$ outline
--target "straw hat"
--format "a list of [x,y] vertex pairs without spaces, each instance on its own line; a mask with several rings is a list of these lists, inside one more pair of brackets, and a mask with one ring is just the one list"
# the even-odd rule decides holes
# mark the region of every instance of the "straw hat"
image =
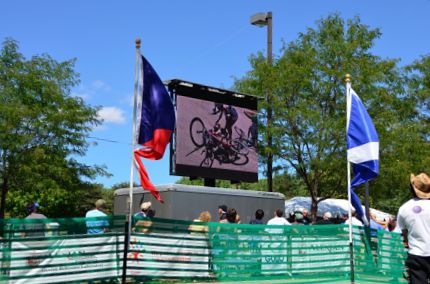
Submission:
[[417,197],[423,199],[430,199],[430,178],[424,173],[422,173],[416,176],[413,174],[411,174],[410,179],[411,186],[413,189]]

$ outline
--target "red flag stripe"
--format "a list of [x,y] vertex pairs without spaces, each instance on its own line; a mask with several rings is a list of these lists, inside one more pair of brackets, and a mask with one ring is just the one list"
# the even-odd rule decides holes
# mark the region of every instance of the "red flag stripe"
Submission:
[[145,190],[149,190],[154,197],[159,201],[162,203],[164,203],[158,191],[154,185],[152,183],[149,178],[149,176],[141,160],[141,157],[144,157],[143,153],[144,153],[142,149],[136,149],[138,150],[134,150],[134,156],[135,164],[139,173],[139,177],[140,179],[141,185]]

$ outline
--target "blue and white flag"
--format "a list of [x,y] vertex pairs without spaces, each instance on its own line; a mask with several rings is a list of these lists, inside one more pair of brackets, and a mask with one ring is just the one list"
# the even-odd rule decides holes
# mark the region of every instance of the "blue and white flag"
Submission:
[[352,189],[378,176],[379,168],[379,139],[376,130],[372,121],[360,99],[353,89],[349,87],[349,91],[347,94],[347,160],[353,164],[354,179],[351,182],[351,188],[352,204],[356,210],[358,217],[361,218],[364,216],[360,200]]
[[354,177],[351,183],[351,187],[353,188],[374,178],[377,177],[379,170],[379,139],[376,130],[372,121],[360,99],[353,89],[351,87],[347,99],[347,160],[353,164]]

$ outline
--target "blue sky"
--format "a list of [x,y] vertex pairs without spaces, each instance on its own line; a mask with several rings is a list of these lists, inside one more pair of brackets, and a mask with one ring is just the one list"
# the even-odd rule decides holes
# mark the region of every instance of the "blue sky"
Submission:
[[[11,37],[18,41],[22,53],[27,57],[46,52],[59,61],[77,58],[76,71],[80,73],[81,83],[74,89],[73,94],[83,97],[88,105],[103,107],[101,114],[105,122],[91,133],[92,137],[119,142],[115,143],[91,139],[98,144],[90,147],[87,155],[79,159],[88,164],[105,165],[114,177],[95,180],[109,187],[115,183],[128,181],[130,176],[132,121],[132,100],[134,83],[135,49],[134,41],[138,36],[142,41],[142,52],[151,63],[163,80],[176,78],[227,89],[232,85],[233,77],[241,77],[250,69],[248,57],[258,51],[266,52],[266,29],[249,25],[250,16],[255,13],[273,11],[273,48],[274,56],[278,55],[283,42],[288,42],[297,38],[298,33],[305,32],[307,27],[315,27],[315,21],[337,11],[346,19],[359,15],[363,23],[373,28],[379,27],[383,34],[374,47],[374,53],[385,58],[400,58],[403,65],[430,53],[430,39],[428,32],[430,25],[430,0],[398,1],[347,1],[343,0],[309,1],[258,1],[254,0],[180,1],[155,0],[137,1],[78,0],[70,1],[31,1],[15,0],[0,2],[0,40]],[[172,183],[180,177],[169,176],[168,154],[160,161],[144,161],[154,184]]]

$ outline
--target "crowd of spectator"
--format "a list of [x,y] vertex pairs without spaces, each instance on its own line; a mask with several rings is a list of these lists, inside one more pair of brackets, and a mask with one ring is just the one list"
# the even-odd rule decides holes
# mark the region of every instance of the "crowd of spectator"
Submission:
[[[401,206],[398,213],[399,221],[397,226],[397,218],[381,219],[371,212],[368,224],[371,230],[371,236],[375,237],[378,230],[402,233],[405,246],[409,251],[406,265],[411,283],[427,283],[430,278],[430,209],[430,177],[423,173],[416,176],[412,174],[410,179],[411,199]],[[351,224],[357,226],[363,226],[361,220],[357,218],[355,210],[352,210],[351,215],[345,214],[333,216],[331,212],[326,212],[322,215],[312,219],[307,208],[299,208],[285,214],[283,209],[278,208],[273,213],[273,217],[267,221],[267,225],[302,225],[306,226],[310,225]],[[102,234],[108,232],[110,224],[106,218],[106,200],[100,199],[95,202],[95,208],[86,213],[86,220],[87,234]],[[136,220],[133,231],[146,233],[151,231],[152,219],[155,215],[151,202],[143,202],[140,206],[140,211],[135,214]],[[242,222],[240,216],[235,208],[229,208],[225,205],[219,205],[218,210],[218,223],[238,224]],[[198,223],[205,223],[213,221],[211,214],[207,211],[203,211],[188,228],[191,233],[205,233],[208,229],[207,225]],[[28,222],[23,229],[22,237],[44,237],[45,222]],[[27,219],[46,219],[46,216],[38,212],[39,204],[36,202],[32,202],[27,205]],[[263,220],[266,213],[261,209],[256,209],[255,217],[250,220],[248,224],[264,224]],[[274,232],[282,228],[269,228],[265,231]]]
[[[249,222],[249,224],[285,225],[313,225],[346,224],[352,223],[352,225],[359,226],[364,226],[364,224],[357,218],[355,210],[352,210],[352,215],[350,219],[347,213],[340,215],[333,216],[331,212],[327,211],[321,216],[317,216],[315,220],[312,220],[309,214],[309,210],[305,208],[299,208],[285,214],[284,210],[278,208],[273,213],[273,218],[269,219],[266,224],[263,220],[265,213],[262,209],[257,209],[255,212],[255,216]],[[201,213],[198,219],[193,220],[197,222],[204,222],[217,221],[220,223],[230,223],[241,224],[241,219],[239,214],[235,208],[229,208],[225,205],[218,205],[218,220],[212,220],[210,213],[206,211]],[[382,230],[399,233],[401,232],[397,225],[396,218],[394,217],[387,220],[381,220],[373,213],[370,214],[369,226],[374,233],[378,230]],[[209,218],[202,219],[202,214],[209,215]],[[191,229],[194,226],[190,226]]]

